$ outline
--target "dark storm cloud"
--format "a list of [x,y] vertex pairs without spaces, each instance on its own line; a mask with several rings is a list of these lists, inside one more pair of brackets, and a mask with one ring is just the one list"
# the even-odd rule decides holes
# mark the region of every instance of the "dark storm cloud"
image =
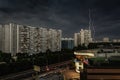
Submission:
[[96,38],[106,37],[107,36],[113,38],[119,38],[120,34],[119,30],[120,22],[120,1],[118,0],[0,0],[0,23],[4,23],[13,22],[20,24],[24,24],[28,25],[45,27],[61,29],[63,30],[63,35],[67,37],[72,37],[75,32],[79,32],[81,28],[88,28],[88,24],[89,20],[88,15],[89,7],[91,10],[91,14],[93,25],[95,28],[95,32]]

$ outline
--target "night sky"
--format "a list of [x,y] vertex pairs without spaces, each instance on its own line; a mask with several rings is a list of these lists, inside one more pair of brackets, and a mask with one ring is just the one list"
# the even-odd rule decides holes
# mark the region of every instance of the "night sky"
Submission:
[[[101,39],[102,37],[119,38],[120,38],[120,0],[0,0],[0,23],[7,23],[12,22],[20,24],[29,25],[39,27],[53,28],[57,29],[61,29],[63,32],[63,37],[73,37],[73,35],[75,32],[79,32],[81,28],[86,29],[88,28],[89,24],[89,18],[88,13],[89,15],[89,8],[91,11],[92,25],[95,29],[95,38],[97,39]],[[92,27],[91,29],[93,29]]]

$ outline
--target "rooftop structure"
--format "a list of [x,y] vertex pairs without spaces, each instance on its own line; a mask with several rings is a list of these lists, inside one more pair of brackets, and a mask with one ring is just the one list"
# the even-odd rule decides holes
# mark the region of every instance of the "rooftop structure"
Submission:
[[76,68],[76,72],[78,72],[79,74],[80,70],[83,70],[84,66],[83,62],[84,64],[84,61],[87,65],[88,61],[87,63],[87,58],[94,57],[95,56],[94,53],[96,52],[90,50],[86,50],[82,51],[74,52],[74,54],[76,57],[75,64]]

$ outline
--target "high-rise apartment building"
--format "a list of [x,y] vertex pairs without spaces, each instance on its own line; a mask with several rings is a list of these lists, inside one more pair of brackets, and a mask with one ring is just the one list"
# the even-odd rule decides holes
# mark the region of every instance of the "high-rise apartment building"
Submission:
[[81,29],[80,33],[75,33],[74,36],[74,43],[76,48],[78,45],[83,45],[83,43],[86,47],[91,41],[92,43],[92,39],[91,30],[84,29],[86,30],[82,29]]
[[47,47],[52,51],[56,51],[54,50],[60,51],[61,49],[61,45],[58,44],[61,44],[61,40],[62,34],[61,36],[62,32],[61,30],[50,29],[48,33],[48,38],[49,36],[48,40],[49,38],[48,43],[49,46]]
[[62,31],[60,30],[50,29],[34,27],[21,25],[10,23],[11,24],[0,25],[0,50],[6,53],[11,53],[13,56],[17,54],[15,53],[28,53],[33,54],[35,53],[46,52],[48,49],[52,51],[60,51],[61,49],[61,43]]
[[74,45],[76,48],[79,44],[80,46],[80,33],[75,33],[74,36]]
[[17,39],[18,41],[17,37],[18,33],[17,35],[17,26],[14,24],[7,24],[3,25],[0,25],[0,43],[1,45],[0,50],[6,53],[14,53],[11,55],[15,55],[14,54],[17,50]]

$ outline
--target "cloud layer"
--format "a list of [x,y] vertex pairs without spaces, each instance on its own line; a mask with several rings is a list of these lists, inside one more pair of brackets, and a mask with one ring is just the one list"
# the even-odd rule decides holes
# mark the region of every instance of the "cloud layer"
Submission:
[[34,26],[52,28],[62,29],[63,31],[63,36],[66,37],[73,37],[73,35],[75,32],[79,32],[81,28],[88,28],[88,24],[89,20],[88,13],[90,7],[91,11],[91,14],[93,26],[95,27],[95,37],[99,39],[100,38],[108,36],[108,37],[113,38],[120,38],[120,29],[119,31],[120,23],[120,1],[118,0],[0,0],[0,23],[5,23],[14,22],[20,24],[30,25]]

